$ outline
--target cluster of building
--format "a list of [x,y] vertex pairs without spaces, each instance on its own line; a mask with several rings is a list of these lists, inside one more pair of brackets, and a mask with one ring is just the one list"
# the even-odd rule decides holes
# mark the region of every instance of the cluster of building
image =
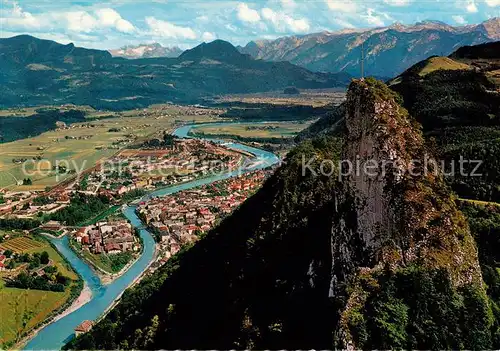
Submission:
[[29,191],[18,191],[12,192],[0,190],[0,195],[4,201],[0,205],[0,216],[6,214],[10,213],[19,208],[22,208],[26,202],[35,197],[36,193]]
[[[100,164],[81,176],[77,181],[59,185],[43,196],[49,198],[51,203],[40,205],[33,201],[39,194],[31,191],[11,192],[5,191],[0,193],[3,200],[0,204],[0,216],[7,215],[19,218],[35,218],[41,214],[46,215],[59,211],[70,204],[70,198],[77,191],[92,195],[105,195],[111,200],[118,200],[126,193],[136,190],[148,190],[193,180],[209,173],[223,172],[236,168],[243,160],[242,154],[217,144],[211,142],[192,139],[174,139],[171,146],[158,148],[126,149],[104,163]],[[86,187],[81,188],[84,182]]]
[[182,245],[188,243],[196,241],[199,235],[210,230],[220,218],[230,213],[260,187],[271,171],[260,170],[217,182],[194,189],[159,198],[154,198],[147,202],[139,204],[137,213],[159,238],[160,244],[160,260],[166,260],[172,255],[178,252]]
[[77,242],[81,244],[83,250],[87,250],[95,254],[100,254],[105,253],[112,254],[130,251],[131,252],[136,252],[140,250],[140,243],[134,233],[131,225],[126,221],[118,221],[114,222],[100,222],[94,225],[82,228],[74,234],[74,237]]
[[136,111],[136,115],[143,117],[151,117],[149,116],[158,117],[156,116],[165,117],[173,117],[181,115],[184,116],[202,116],[217,117],[227,111],[224,109],[210,108],[199,105],[175,105],[169,103],[162,105],[158,105],[152,106],[146,109],[139,110],[138,108]]
[[211,142],[191,139],[175,139],[172,146],[168,148],[152,149],[125,150],[98,167],[88,175],[87,188],[83,190],[93,193],[97,193],[111,197],[119,197],[125,193],[138,189],[153,189],[159,186],[166,186],[192,180],[212,172],[219,172],[236,168],[242,160],[242,154]]
[[63,209],[70,204],[70,193],[60,191],[51,193],[47,198],[47,203],[37,203],[36,200],[39,196],[38,192],[25,191],[20,192],[10,192],[0,193],[2,195],[4,203],[0,205],[0,216],[5,215],[22,219],[26,219],[38,217],[41,214],[52,214]]

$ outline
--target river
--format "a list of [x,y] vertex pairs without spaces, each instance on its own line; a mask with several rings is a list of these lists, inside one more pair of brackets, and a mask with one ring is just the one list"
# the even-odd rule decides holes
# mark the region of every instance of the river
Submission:
[[[51,239],[61,254],[66,258],[87,284],[92,292],[92,299],[86,304],[75,311],[48,325],[37,333],[25,346],[25,350],[59,350],[65,344],[74,337],[74,328],[84,320],[95,320],[104,314],[118,297],[140,276],[153,260],[155,251],[155,244],[152,234],[143,228],[140,232],[144,244],[144,249],[138,260],[121,276],[106,286],[102,284],[99,278],[89,266],[73,252],[69,245],[69,240],[67,236],[60,239]],[[252,153],[257,157],[243,164],[243,172],[265,168],[279,162],[279,157],[269,152],[237,143],[214,140],[219,143],[223,143],[228,147]],[[157,190],[145,196],[142,200],[146,200],[156,196],[163,196],[207,184],[236,175],[242,171],[239,170],[212,176]],[[139,227],[143,226],[141,220],[135,215],[135,206],[129,206],[124,209],[123,213],[131,222],[133,226]],[[189,131],[194,125],[186,125],[175,130],[173,134],[179,137],[187,137]],[[216,123],[220,125],[231,123]]]

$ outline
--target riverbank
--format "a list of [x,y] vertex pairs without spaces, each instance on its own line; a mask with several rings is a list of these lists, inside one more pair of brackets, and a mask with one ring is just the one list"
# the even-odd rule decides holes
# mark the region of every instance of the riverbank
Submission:
[[70,306],[52,318],[45,320],[42,325],[31,331],[20,341],[9,349],[16,350],[21,349],[33,338],[44,328],[48,325],[53,323],[77,310],[89,302],[92,298],[92,292],[86,283],[79,296],[72,302]]
[[141,244],[141,251],[131,260],[118,272],[114,273],[107,272],[100,267],[95,264],[82,254],[78,248],[76,248],[72,242],[72,238],[69,238],[69,246],[74,253],[92,269],[96,276],[98,276],[100,281],[102,285],[108,285],[121,276],[127,272],[140,257],[143,251],[143,247]]
[[83,287],[80,291],[80,293],[76,298],[70,299],[60,308],[56,311],[54,311],[52,315],[44,320],[41,324],[30,331],[18,342],[9,349],[13,350],[21,349],[43,329],[47,326],[53,323],[77,310],[82,307],[89,302],[92,298],[92,292],[90,288],[84,280],[80,277],[79,277],[83,283]]
[[126,288],[112,303],[102,314],[98,319],[94,321],[96,323],[105,318],[108,313],[119,303],[122,296],[125,291],[126,290],[132,288],[140,282],[146,275],[149,269],[154,262],[156,262],[158,255],[159,250],[158,249],[158,244],[156,243],[154,247],[154,251],[152,260],[149,263],[149,264],[140,275],[135,278]]
[[[69,240],[67,236],[61,239],[53,239],[57,244],[59,250],[64,256],[68,257],[75,268],[84,278],[85,282],[88,282],[93,294],[92,298],[86,304],[45,327],[26,345],[26,349],[35,350],[61,349],[74,334],[74,328],[84,320],[90,320],[97,321],[103,318],[120,300],[124,291],[138,283],[149,273],[151,265],[156,261],[158,253],[157,245],[150,232],[144,229],[139,229],[140,235],[144,243],[144,251],[137,261],[130,265],[127,271],[107,285],[103,285],[93,269],[74,252],[69,246]],[[141,199],[146,200],[151,197],[170,194],[234,176],[239,172],[228,170],[226,173],[207,177],[203,179],[196,179],[181,185],[175,184],[160,190],[156,190]],[[270,152],[235,143],[230,148],[253,153],[256,158],[250,167],[245,168],[245,172],[267,167],[279,162],[278,158]],[[143,224],[136,215],[132,206],[127,206],[122,211],[134,227],[143,228]],[[191,126],[184,126],[175,130],[174,134],[180,137],[189,130]]]

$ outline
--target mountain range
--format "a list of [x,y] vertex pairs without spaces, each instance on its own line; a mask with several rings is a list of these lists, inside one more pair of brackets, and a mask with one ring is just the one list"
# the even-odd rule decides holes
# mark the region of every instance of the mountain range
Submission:
[[0,99],[0,107],[27,106],[70,103],[93,106],[100,109],[125,109],[148,106],[154,103],[175,102],[187,103],[203,101],[204,98],[221,94],[259,92],[281,90],[289,86],[300,88],[321,88],[342,87],[348,84],[350,77],[346,74],[316,73],[287,62],[268,62],[253,59],[248,55],[242,54],[230,43],[220,40],[202,44],[184,52],[178,58],[155,58],[129,59],[114,57],[107,51],[94,50],[76,47],[72,44],[64,45],[48,40],[42,40],[26,35],[0,39],[0,85],[2,92]]
[[446,56],[462,46],[479,44],[500,39],[500,18],[494,18],[479,24],[455,27],[439,21],[423,21],[411,26],[396,23],[390,26],[370,29],[352,29],[335,32],[322,32],[299,36],[292,36],[284,37],[273,40],[259,40],[250,42],[246,46],[237,48],[243,53],[247,53],[255,58],[270,61],[288,61],[313,71],[332,72],[345,72],[354,76],[360,76],[360,63],[363,52],[364,58],[365,75],[370,75],[382,77],[393,77],[401,73],[412,65],[433,55]]
[[176,46],[170,47],[164,47],[158,43],[154,43],[150,44],[128,45],[118,49],[107,50],[112,54],[113,57],[122,57],[131,59],[144,58],[169,57],[172,58],[177,57],[183,52],[180,48]]

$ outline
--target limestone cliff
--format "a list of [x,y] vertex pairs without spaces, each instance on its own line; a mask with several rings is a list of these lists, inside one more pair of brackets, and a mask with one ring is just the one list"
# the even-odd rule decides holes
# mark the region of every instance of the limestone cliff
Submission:
[[334,297],[347,291],[347,302],[340,322],[339,336],[345,346],[356,346],[344,322],[353,306],[362,307],[365,296],[357,287],[360,275],[366,277],[386,269],[393,271],[413,265],[447,271],[454,287],[462,287],[470,284],[481,286],[482,280],[475,245],[464,217],[458,210],[440,175],[439,165],[425,153],[423,138],[419,129],[408,115],[407,111],[398,104],[396,95],[383,84],[372,79],[353,81],[348,92],[346,106],[346,133],[342,157],[343,184],[336,201],[338,220],[332,227],[332,274],[330,296]]

